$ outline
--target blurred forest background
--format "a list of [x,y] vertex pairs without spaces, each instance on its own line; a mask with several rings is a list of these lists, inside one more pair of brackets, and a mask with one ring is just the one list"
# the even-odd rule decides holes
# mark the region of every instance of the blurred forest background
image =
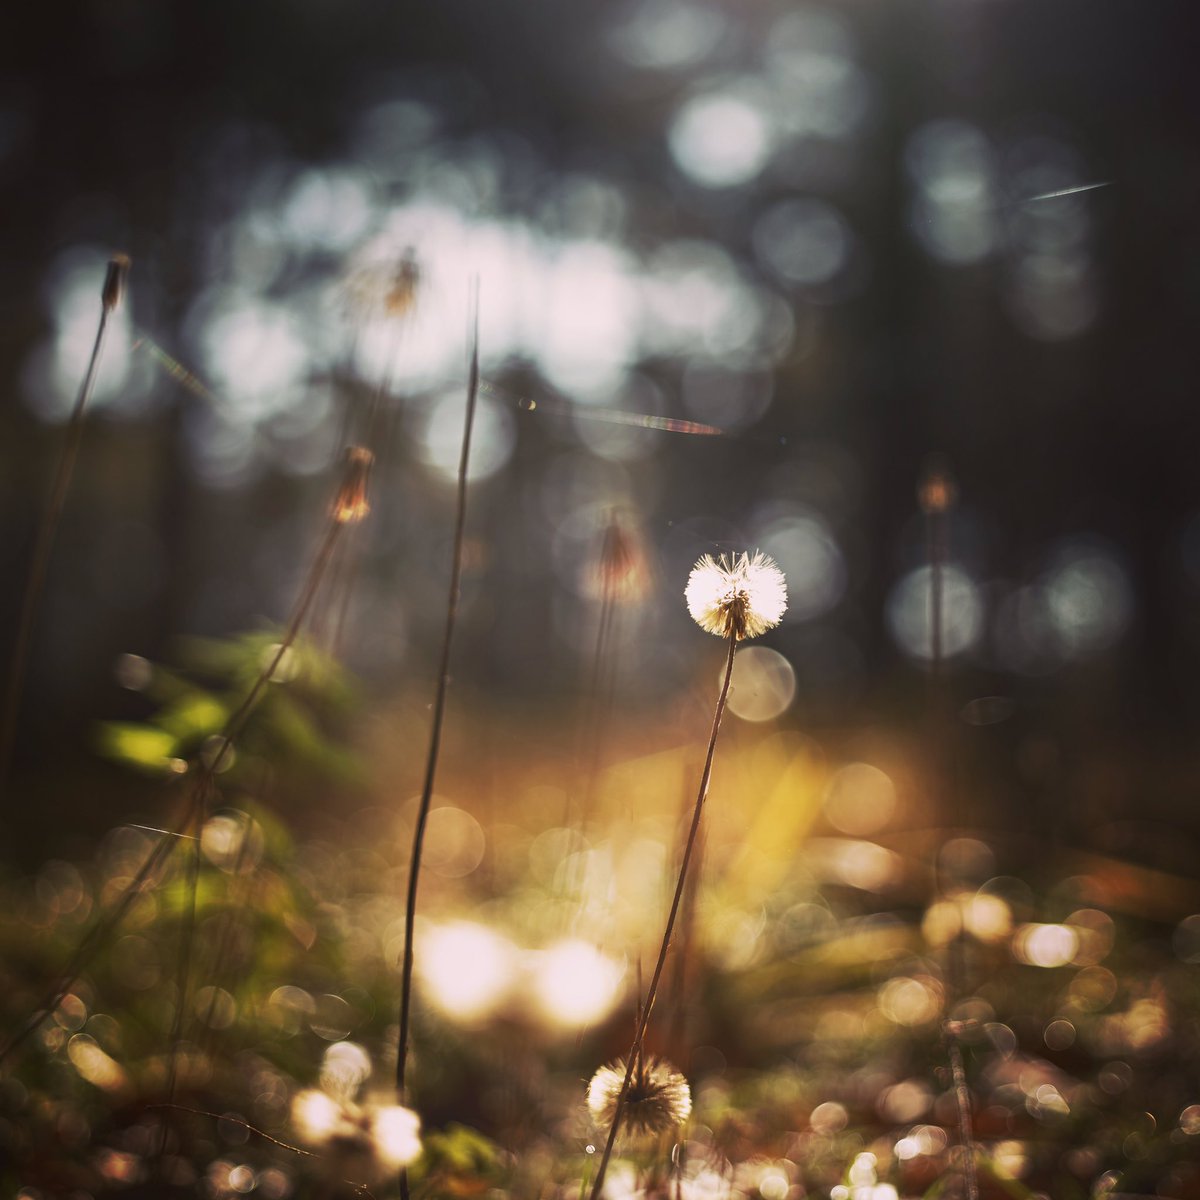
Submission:
[[[44,952],[70,950],[69,895],[97,895],[146,844],[121,823],[168,823],[171,762],[221,725],[202,704],[248,678],[294,601],[331,498],[352,406],[386,388],[370,515],[318,608],[313,636],[333,656],[289,710],[267,704],[227,803],[255,815],[263,855],[298,855],[280,919],[320,922],[296,896],[311,895],[345,942],[304,987],[362,1011],[361,1041],[384,1060],[397,913],[444,616],[464,386],[469,279],[479,277],[482,384],[473,458],[462,618],[454,653],[433,912],[489,920],[532,945],[561,923],[561,863],[591,879],[600,847],[617,847],[582,922],[654,935],[680,805],[695,780],[720,654],[686,617],[681,590],[699,554],[762,547],[786,572],[792,601],[782,627],[743,653],[715,779],[707,969],[743,980],[705,996],[703,1076],[738,1058],[760,1067],[804,1036],[779,1013],[737,1028],[738,998],[770,990],[755,973],[799,953],[783,943],[850,937],[839,922],[887,910],[941,952],[930,863],[1004,903],[1007,918],[972,930],[995,972],[1105,971],[1117,1005],[1130,978],[1185,1006],[1157,1035],[1099,1033],[1079,1078],[1158,1053],[1144,1086],[1174,1063],[1161,1155],[1128,1153],[1133,1124],[1112,1143],[1162,1196],[1200,1195],[1200,1174],[1173,1167],[1196,1054],[1195,981],[1172,973],[1199,960],[1200,475],[1191,361],[1200,302],[1200,80],[1190,4],[1059,0],[452,0],[422,5],[349,0],[93,1],[10,12],[0,82],[0,368],[7,400],[0,411],[0,629],[16,629],[20,590],[61,434],[94,338],[106,260],[117,250],[132,257],[39,614],[0,828],[14,921],[5,948],[30,978],[51,974],[19,929],[57,930]],[[945,466],[958,494],[947,520],[942,686],[930,688],[928,537],[916,490],[933,460]],[[424,1080],[434,1126],[452,1116],[512,1144],[513,1095],[464,1101],[484,1066],[470,1060]],[[639,549],[637,585],[609,612],[593,567],[614,519]],[[587,1021],[616,1021],[575,1084],[622,1041],[635,986],[629,957]],[[942,1002],[879,982],[884,1023],[924,1036]],[[294,1044],[278,1096],[249,1118],[266,1127],[315,1071]],[[1048,1191],[1083,1196],[1111,1165],[1103,1138],[1094,1154]],[[1069,951],[1003,940],[1034,920],[1076,932]],[[245,862],[221,850],[241,819],[227,816],[205,849],[212,872],[239,879]],[[1065,1018],[1052,1000],[1013,1035],[1066,1054],[1042,1028]],[[256,988],[286,1008],[283,950]],[[1093,935],[1129,952],[1128,976],[1084,944]],[[927,1119],[913,1104],[874,1111],[882,1127]],[[128,740],[170,712],[173,743]],[[807,1159],[789,1175],[764,1200],[801,1195]],[[994,1015],[1026,987],[1014,977],[988,998]],[[331,978],[372,962],[355,998]],[[457,1014],[478,1029],[496,1014],[469,1004]],[[771,886],[791,891],[786,922],[772,909]],[[322,1018],[327,1043],[359,1027]]]
[[[1200,696],[1196,607],[1200,567],[1188,331],[1198,300],[1196,123],[1200,118],[1185,5],[981,3],[844,4],[550,3],[147,5],[128,0],[15,15],[0,106],[0,176],[5,190],[3,555],[7,577],[20,576],[57,436],[91,344],[102,264],[113,249],[133,256],[125,329],[108,352],[39,635],[17,770],[28,786],[65,767],[91,721],[116,705],[110,664],[123,651],[161,659],[173,634],[225,634],[285,612],[339,446],[338,381],[375,385],[394,352],[390,334],[356,336],[352,281],[368,260],[414,247],[427,273],[420,320],[394,357],[402,430],[377,486],[387,489],[346,645],[351,664],[388,680],[409,676],[439,615],[448,473],[454,467],[467,277],[481,276],[485,390],[473,530],[489,554],[470,584],[488,599],[474,614],[461,679],[535,705],[554,697],[578,666],[574,548],[604,505],[630,506],[664,564],[638,681],[658,699],[689,659],[675,595],[700,550],[761,543],[787,570],[795,599],[778,647],[799,674],[798,717],[821,726],[902,716],[919,678],[896,624],[905,578],[925,553],[913,495],[925,456],[941,451],[960,487],[951,558],[963,569],[963,693],[1014,697],[1011,738],[1049,737],[1066,784],[1103,754],[1107,784],[1063,787],[1056,818],[1081,835],[1111,814],[1188,822],[1187,753]],[[696,420],[728,431],[718,440],[588,421],[587,405]],[[210,394],[178,385],[140,337],[187,365]],[[18,843],[37,853],[41,807],[24,804]],[[1032,203],[1028,198],[1097,182],[1105,187]]]

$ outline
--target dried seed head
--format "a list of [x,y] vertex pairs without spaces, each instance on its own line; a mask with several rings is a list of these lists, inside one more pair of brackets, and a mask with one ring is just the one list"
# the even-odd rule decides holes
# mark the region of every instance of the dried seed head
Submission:
[[106,312],[113,312],[118,308],[123,297],[126,278],[131,265],[131,259],[121,252],[112,256],[108,264],[102,291],[102,303]]
[[355,524],[364,519],[370,510],[367,494],[367,485],[374,454],[362,446],[353,446],[346,449],[342,480],[331,508],[331,514],[334,520],[343,524]]
[[375,256],[353,272],[345,286],[350,308],[367,319],[379,317],[398,319],[409,316],[416,305],[422,280],[422,272],[413,247],[406,247],[398,257],[393,254],[384,260]]
[[787,590],[784,576],[772,559],[756,551],[753,556],[745,553],[727,559],[724,555],[714,561],[711,555],[704,555],[696,564],[689,577],[685,597],[690,614],[703,629],[720,637],[752,638],[779,624],[787,606]]
[[[633,1133],[657,1133],[673,1128],[687,1120],[692,1108],[690,1089],[686,1078],[667,1061],[655,1057],[637,1062],[631,1077],[622,1112],[624,1125]],[[619,1059],[598,1069],[589,1084],[587,1094],[587,1106],[596,1122],[603,1125],[611,1125],[627,1068],[626,1060]]]
[[649,589],[651,572],[643,539],[629,521],[614,512],[610,516],[601,536],[598,553],[585,569],[584,588],[587,593],[601,600],[611,600],[621,603],[637,603],[643,599]]
[[421,270],[413,249],[409,247],[393,267],[384,296],[384,308],[390,316],[397,317],[406,315],[415,305],[421,282]]

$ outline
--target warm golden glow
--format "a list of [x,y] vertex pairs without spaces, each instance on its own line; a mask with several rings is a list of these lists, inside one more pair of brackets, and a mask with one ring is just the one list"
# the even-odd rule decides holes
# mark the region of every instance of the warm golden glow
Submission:
[[896,789],[891,779],[885,772],[870,764],[859,762],[840,767],[830,779],[823,801],[826,818],[841,832],[853,836],[869,835],[876,832],[888,823],[896,807]]
[[602,953],[591,944],[577,939],[566,939],[539,954],[533,976],[534,995],[540,1012],[552,1023],[565,1028],[579,1028],[599,1022],[611,1012],[618,998],[623,971],[621,965]]
[[297,1134],[302,1140],[314,1144],[320,1144],[334,1136],[344,1118],[342,1108],[335,1100],[323,1091],[309,1089],[296,1094],[292,1104],[292,1122]]
[[1058,924],[1027,924],[1018,928],[1013,938],[1013,952],[1019,960],[1030,965],[1046,968],[1060,967],[1069,964],[1075,956],[1079,943],[1077,932],[1069,926]]
[[419,1136],[420,1121],[415,1113],[406,1108],[392,1105],[375,1109],[371,1115],[370,1130],[376,1156],[382,1164],[397,1168],[411,1163],[421,1154],[421,1144]]
[[129,1079],[123,1068],[99,1046],[96,1040],[87,1034],[74,1034],[67,1044],[67,1053],[71,1062],[82,1077],[99,1089],[110,1094],[118,1095],[126,1092],[129,1087]]
[[512,943],[481,924],[465,921],[457,921],[428,930],[420,939],[416,957],[416,970],[431,1001],[448,1016],[467,1023],[482,1021],[494,1013],[508,996],[517,969],[517,952]]
[[918,977],[899,977],[887,981],[879,991],[879,1007],[887,1018],[897,1024],[908,1026],[915,1026],[927,1023],[936,1018],[941,1011],[942,991],[940,983],[926,976]]

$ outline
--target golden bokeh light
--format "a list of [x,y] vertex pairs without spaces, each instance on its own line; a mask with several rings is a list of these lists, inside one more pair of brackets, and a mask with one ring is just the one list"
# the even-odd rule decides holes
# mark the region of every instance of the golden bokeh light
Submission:
[[610,1013],[619,998],[624,967],[589,943],[578,939],[564,939],[536,955],[532,972],[533,993],[539,1011],[549,1023],[567,1029],[578,1029],[598,1022]]
[[835,1101],[827,1101],[819,1104],[813,1109],[810,1115],[809,1122],[813,1130],[820,1134],[831,1135],[840,1131],[845,1128],[849,1120],[849,1116],[845,1106]]
[[415,1113],[401,1106],[391,1105],[377,1108],[372,1113],[370,1127],[376,1157],[386,1166],[397,1168],[411,1163],[421,1154],[421,1144],[419,1136],[420,1121]]
[[102,1091],[117,1096],[126,1095],[130,1090],[130,1081],[125,1069],[103,1049],[92,1036],[84,1033],[76,1033],[67,1044],[67,1055],[80,1076]]
[[1013,951],[1018,960],[1029,965],[1045,968],[1054,968],[1067,965],[1072,961],[1079,947],[1079,937],[1076,930],[1067,925],[1030,923],[1020,926],[1015,932],[1012,943]]
[[796,693],[795,672],[788,660],[777,651],[768,647],[752,646],[741,651],[738,658],[738,668],[728,698],[728,709],[743,720],[756,723],[770,721],[782,715],[791,705]]
[[507,998],[516,976],[518,964],[517,950],[510,941],[481,924],[463,920],[428,928],[419,936],[415,963],[416,971],[431,1002],[445,1014],[463,1023],[480,1023],[497,1011]]
[[920,1026],[933,1020],[941,1013],[942,1001],[942,987],[940,982],[928,976],[901,976],[889,980],[879,989],[878,1002],[880,1010],[892,1023],[907,1026]]
[[824,811],[827,818],[840,832],[853,836],[865,836],[876,832],[886,826],[895,811],[897,799],[895,785],[889,776],[879,768],[864,762],[855,762],[842,767],[830,779],[823,800]]

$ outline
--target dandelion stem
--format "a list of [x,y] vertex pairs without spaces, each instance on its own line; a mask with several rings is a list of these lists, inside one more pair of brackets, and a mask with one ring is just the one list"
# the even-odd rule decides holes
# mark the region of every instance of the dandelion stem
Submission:
[[689,866],[698,835],[714,757],[717,738],[729,691],[738,639],[732,633],[728,636],[729,648],[723,680],[715,710],[702,774],[672,902],[654,971],[642,1006],[637,1030],[627,1063],[625,1075],[615,1105],[611,1126],[590,1195],[590,1200],[598,1200],[616,1138],[635,1067],[641,1056],[647,1026],[667,957],[687,878]]
[[104,347],[110,314],[119,302],[128,260],[123,256],[115,256],[109,263],[102,294],[102,305],[96,334],[87,367],[67,424],[64,441],[56,465],[49,499],[38,526],[30,568],[25,583],[15,640],[6,683],[3,714],[0,718],[0,793],[7,783],[15,739],[18,713],[31,651],[33,630],[45,586],[51,555],[82,441],[85,410],[93,391]]
[[[396,1083],[398,1102],[405,1105],[407,1099],[406,1078],[412,987],[414,926],[423,843],[434,788],[449,680],[450,656],[459,603],[465,533],[469,456],[479,383],[478,312],[478,280],[473,283],[471,308],[472,338],[465,413],[457,481],[457,507],[446,617],[424,780],[415,826],[410,860],[405,913],[405,930],[399,1020],[399,1032]],[[407,1170],[402,1167],[400,1175],[401,1196],[407,1200],[409,1194]]]

